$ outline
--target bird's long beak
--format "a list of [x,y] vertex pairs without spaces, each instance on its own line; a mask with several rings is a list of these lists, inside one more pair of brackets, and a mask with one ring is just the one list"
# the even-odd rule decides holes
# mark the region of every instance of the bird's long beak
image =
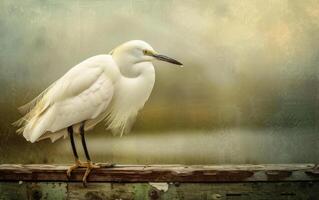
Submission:
[[157,59],[163,61],[171,63],[177,65],[183,66],[184,65],[180,62],[174,59],[164,55],[157,54],[153,54],[152,56]]

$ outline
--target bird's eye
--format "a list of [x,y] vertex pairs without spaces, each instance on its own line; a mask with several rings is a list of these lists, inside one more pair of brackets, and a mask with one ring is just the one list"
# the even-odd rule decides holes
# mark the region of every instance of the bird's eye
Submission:
[[147,50],[143,50],[143,54],[146,55],[148,54],[148,51]]

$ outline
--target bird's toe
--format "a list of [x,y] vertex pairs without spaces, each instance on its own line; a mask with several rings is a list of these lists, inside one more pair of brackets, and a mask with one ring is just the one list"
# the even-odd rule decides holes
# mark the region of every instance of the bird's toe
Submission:
[[83,186],[86,187],[87,187],[87,183],[86,178],[84,179],[83,177],[82,182]]
[[87,162],[81,162],[80,160],[76,160],[74,165],[70,166],[67,171],[67,177],[70,178],[71,176],[72,171],[80,167],[87,167]]
[[68,168],[67,173],[67,177],[70,178],[71,176],[71,172]]
[[70,178],[71,176],[72,171],[77,168],[79,167],[76,165],[72,165],[74,166],[69,167],[66,173],[67,173],[67,177]]
[[83,185],[85,187],[87,187],[87,178],[90,173],[92,169],[93,168],[89,168],[89,166],[86,170],[84,175],[82,179]]
[[84,175],[82,179],[83,185],[85,187],[87,187],[87,179],[89,175],[92,170],[92,169],[96,169],[101,167],[97,164],[92,163],[94,162],[89,161],[85,163],[86,170]]

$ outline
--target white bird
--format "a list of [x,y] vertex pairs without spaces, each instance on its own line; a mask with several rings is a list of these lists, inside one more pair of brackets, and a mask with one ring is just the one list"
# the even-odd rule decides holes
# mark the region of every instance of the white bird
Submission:
[[[150,95],[155,81],[155,71],[152,62],[156,59],[182,66],[181,63],[171,58],[159,54],[146,42],[139,40],[131,40],[117,47],[108,54],[94,56],[87,59],[73,67],[64,75],[43,91],[40,95],[30,102],[18,109],[26,115],[13,124],[20,127],[17,132],[22,133],[26,140],[32,143],[43,139],[50,138],[53,142],[63,137],[65,138],[69,135],[75,160],[75,164],[68,169],[67,174],[70,178],[72,170],[81,167],[85,167],[86,171],[83,177],[83,183],[86,184],[86,180],[88,175],[93,168],[99,168],[100,166],[92,162],[88,153],[85,140],[84,132],[92,128],[98,123],[105,120],[107,128],[113,132],[121,134],[125,133],[129,131],[139,110],[143,107]],[[85,163],[80,161],[76,149],[74,142],[73,133],[79,133],[87,160]]]

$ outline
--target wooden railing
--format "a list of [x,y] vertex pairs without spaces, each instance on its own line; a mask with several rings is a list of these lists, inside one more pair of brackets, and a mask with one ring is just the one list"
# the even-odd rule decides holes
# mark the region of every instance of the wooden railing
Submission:
[[313,164],[262,165],[216,165],[210,166],[194,165],[190,166],[178,165],[152,165],[148,166],[136,165],[117,165],[113,168],[102,168],[93,170],[88,178],[88,188],[83,187],[81,180],[85,169],[81,169],[75,170],[69,179],[66,175],[67,165],[22,165],[2,164],[0,167],[0,199],[118,199],[255,199],[319,199],[319,170],[314,168]]

